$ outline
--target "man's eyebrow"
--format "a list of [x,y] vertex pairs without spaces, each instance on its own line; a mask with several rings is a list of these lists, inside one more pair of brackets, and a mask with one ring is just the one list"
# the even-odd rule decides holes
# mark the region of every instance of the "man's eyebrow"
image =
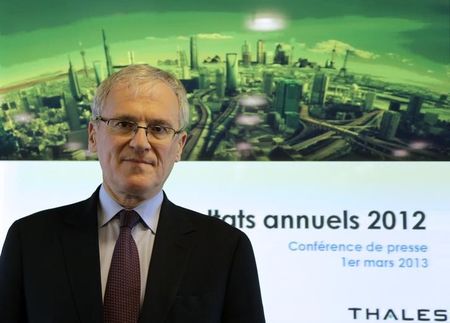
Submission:
[[137,118],[131,115],[125,114],[118,114],[120,115],[116,115],[110,118],[111,119],[115,119],[131,121],[137,121]]
[[160,119],[151,119],[147,121],[149,125],[157,125],[172,126],[171,123],[166,120]]
[[[150,125],[159,125],[168,126],[172,127],[172,124],[167,120],[166,120],[158,118],[156,119],[152,119],[146,120],[146,123]],[[110,119],[116,119],[125,120],[129,121],[138,122],[138,118],[137,118],[134,116],[127,114],[121,114],[113,117]]]

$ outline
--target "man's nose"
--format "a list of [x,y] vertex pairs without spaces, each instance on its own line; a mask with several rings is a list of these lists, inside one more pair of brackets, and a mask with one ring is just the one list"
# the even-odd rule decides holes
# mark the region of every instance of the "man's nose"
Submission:
[[130,142],[130,146],[136,149],[148,150],[152,148],[148,139],[146,127],[138,126],[135,132],[134,133],[132,138]]

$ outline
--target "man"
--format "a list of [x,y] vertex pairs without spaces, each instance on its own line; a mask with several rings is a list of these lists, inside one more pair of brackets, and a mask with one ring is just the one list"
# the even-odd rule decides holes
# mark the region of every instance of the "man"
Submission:
[[167,199],[162,188],[175,162],[179,161],[187,136],[186,131],[189,109],[185,91],[179,81],[167,72],[145,65],[132,65],[106,79],[97,90],[92,109],[93,115],[89,128],[89,149],[98,154],[103,176],[103,183],[89,199],[74,204],[40,212],[15,222],[9,230],[0,259],[0,322],[92,322],[213,323],[217,322],[244,323],[264,323],[264,317],[254,256],[249,240],[243,233],[219,220],[176,206]]

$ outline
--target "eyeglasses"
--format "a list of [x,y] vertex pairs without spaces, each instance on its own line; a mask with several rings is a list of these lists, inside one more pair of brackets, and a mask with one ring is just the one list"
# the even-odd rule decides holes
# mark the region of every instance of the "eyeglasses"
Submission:
[[156,124],[150,124],[145,127],[140,125],[136,122],[127,120],[117,119],[107,119],[99,116],[92,119],[95,121],[103,121],[111,130],[115,134],[125,136],[131,136],[135,134],[140,128],[146,131],[147,138],[150,142],[150,140],[155,139],[161,141],[172,139],[176,135],[185,130],[183,129],[176,130],[170,127],[162,125]]

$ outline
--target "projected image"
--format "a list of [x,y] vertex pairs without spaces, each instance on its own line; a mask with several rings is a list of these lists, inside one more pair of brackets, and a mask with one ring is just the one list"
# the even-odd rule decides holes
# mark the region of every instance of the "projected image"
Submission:
[[448,39],[450,29],[448,17],[449,4],[444,1],[413,1],[406,8],[403,1],[378,1],[376,5],[354,0],[331,3],[324,1],[265,1],[263,9],[250,2],[232,1],[214,4],[201,0],[187,4],[137,3],[125,9],[120,1],[109,1],[107,7],[100,6],[63,3],[54,4],[49,1],[29,2],[27,10],[19,10],[13,2],[8,0],[1,12],[0,48],[0,160],[84,160],[97,158],[87,151],[87,126],[91,116],[90,105],[97,86],[109,75],[129,64],[146,63],[170,71],[179,77],[188,91],[191,109],[189,135],[183,156],[183,160],[243,161],[319,161],[450,160],[450,69]]

